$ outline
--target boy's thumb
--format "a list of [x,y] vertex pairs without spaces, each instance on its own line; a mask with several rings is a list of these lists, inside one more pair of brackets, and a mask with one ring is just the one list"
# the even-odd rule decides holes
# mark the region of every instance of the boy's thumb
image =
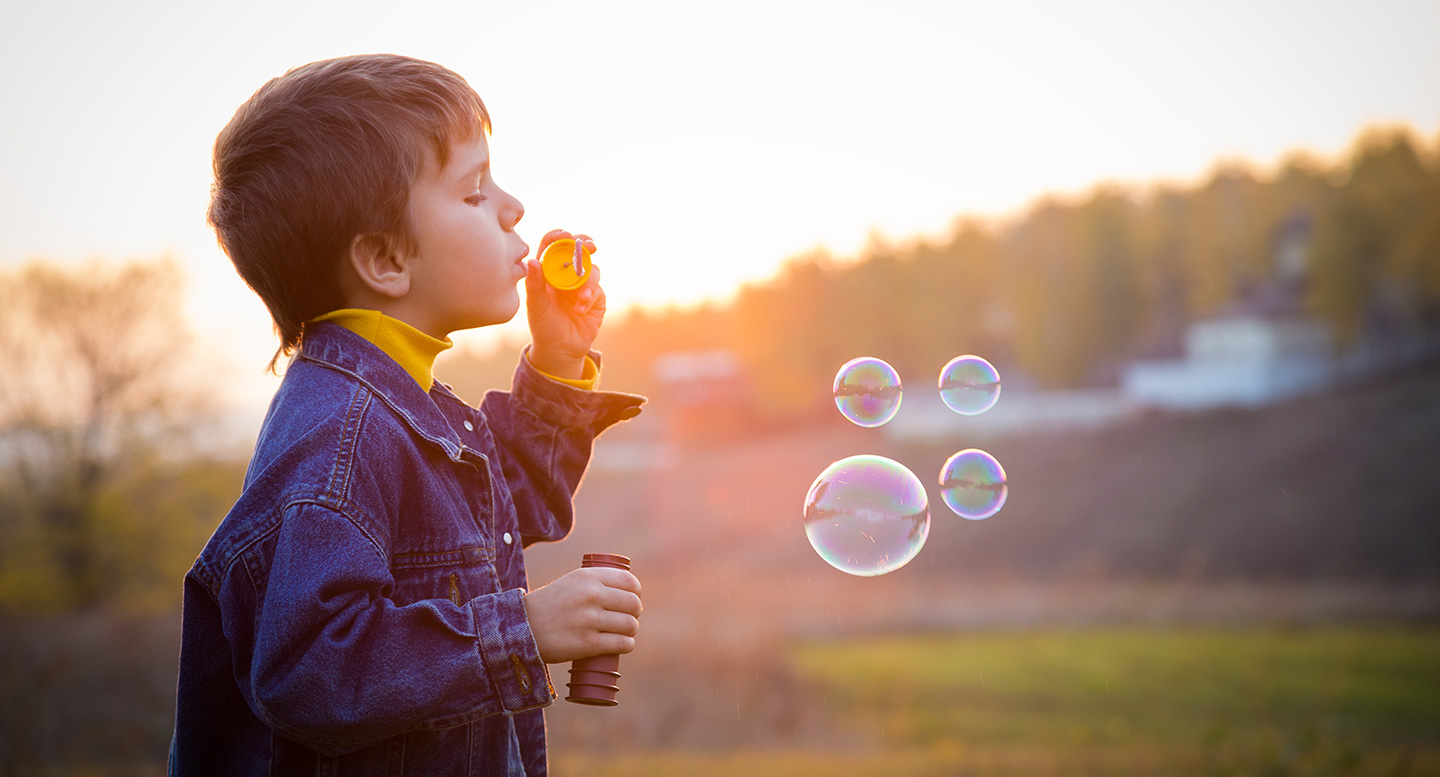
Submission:
[[539,261],[533,260],[526,260],[525,270],[526,269],[525,285],[527,296],[527,302],[532,305],[539,301],[536,296],[544,297],[546,283]]

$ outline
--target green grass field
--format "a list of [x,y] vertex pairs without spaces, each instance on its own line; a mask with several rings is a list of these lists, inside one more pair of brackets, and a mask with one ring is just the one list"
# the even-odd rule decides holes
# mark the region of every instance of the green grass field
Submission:
[[794,647],[789,660],[812,689],[829,737],[792,747],[722,752],[554,753],[556,774],[627,775],[1053,775],[1440,775],[1440,628],[1351,626],[1306,628],[1049,630],[904,637],[806,644]]

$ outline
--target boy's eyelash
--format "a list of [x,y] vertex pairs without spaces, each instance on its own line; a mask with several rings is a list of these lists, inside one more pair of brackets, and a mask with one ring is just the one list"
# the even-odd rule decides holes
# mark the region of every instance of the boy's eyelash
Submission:
[[485,196],[477,192],[466,197],[465,201],[472,205],[477,205],[486,200]]

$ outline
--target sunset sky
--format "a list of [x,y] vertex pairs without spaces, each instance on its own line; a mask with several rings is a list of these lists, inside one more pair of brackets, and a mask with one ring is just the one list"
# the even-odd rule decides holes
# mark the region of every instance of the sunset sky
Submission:
[[853,254],[874,230],[896,238],[942,233],[957,214],[1012,215],[1043,193],[1076,193],[1100,181],[1197,181],[1218,158],[1243,158],[1268,166],[1296,147],[1334,156],[1368,123],[1405,122],[1431,138],[1440,134],[1440,1],[1150,3],[1146,2],[783,2],[414,2],[78,3],[9,3],[0,14],[0,266],[38,257],[62,261],[145,258],[169,252],[185,270],[198,331],[226,343],[246,380],[274,387],[260,371],[275,345],[263,307],[236,277],[204,222],[213,138],[239,104],[267,79],[307,61],[350,53],[389,51],[435,60],[461,73],[476,87],[495,118],[491,144],[497,181],[527,205],[520,231],[532,247],[549,228],[585,231],[596,238],[612,309],[725,298],[745,281],[766,278],[786,258],[821,245],[839,255]]

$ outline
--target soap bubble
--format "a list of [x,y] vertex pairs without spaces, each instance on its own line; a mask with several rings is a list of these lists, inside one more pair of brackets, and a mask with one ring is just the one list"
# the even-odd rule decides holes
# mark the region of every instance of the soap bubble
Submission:
[[939,389],[942,400],[953,411],[966,415],[975,415],[985,412],[995,405],[1001,393],[1000,378],[995,368],[983,358],[972,355],[964,355],[951,360],[942,369],[939,380]]
[[804,514],[806,534],[812,546],[827,563],[844,572],[859,576],[878,576],[902,567],[918,554],[926,540],[930,526],[928,498],[921,482],[908,468],[893,460],[875,455],[859,455],[845,458],[831,464],[817,477],[806,496]]
[[898,411],[902,396],[902,387],[898,373],[887,363],[880,359],[869,357],[860,357],[845,363],[836,374],[833,387],[834,400],[842,415],[857,425],[868,428],[882,425],[892,419]]
[[981,520],[994,515],[1004,506],[1008,495],[1005,470],[991,454],[979,449],[968,449],[957,452],[949,458],[941,469],[939,481],[943,500],[958,516],[971,520]]

